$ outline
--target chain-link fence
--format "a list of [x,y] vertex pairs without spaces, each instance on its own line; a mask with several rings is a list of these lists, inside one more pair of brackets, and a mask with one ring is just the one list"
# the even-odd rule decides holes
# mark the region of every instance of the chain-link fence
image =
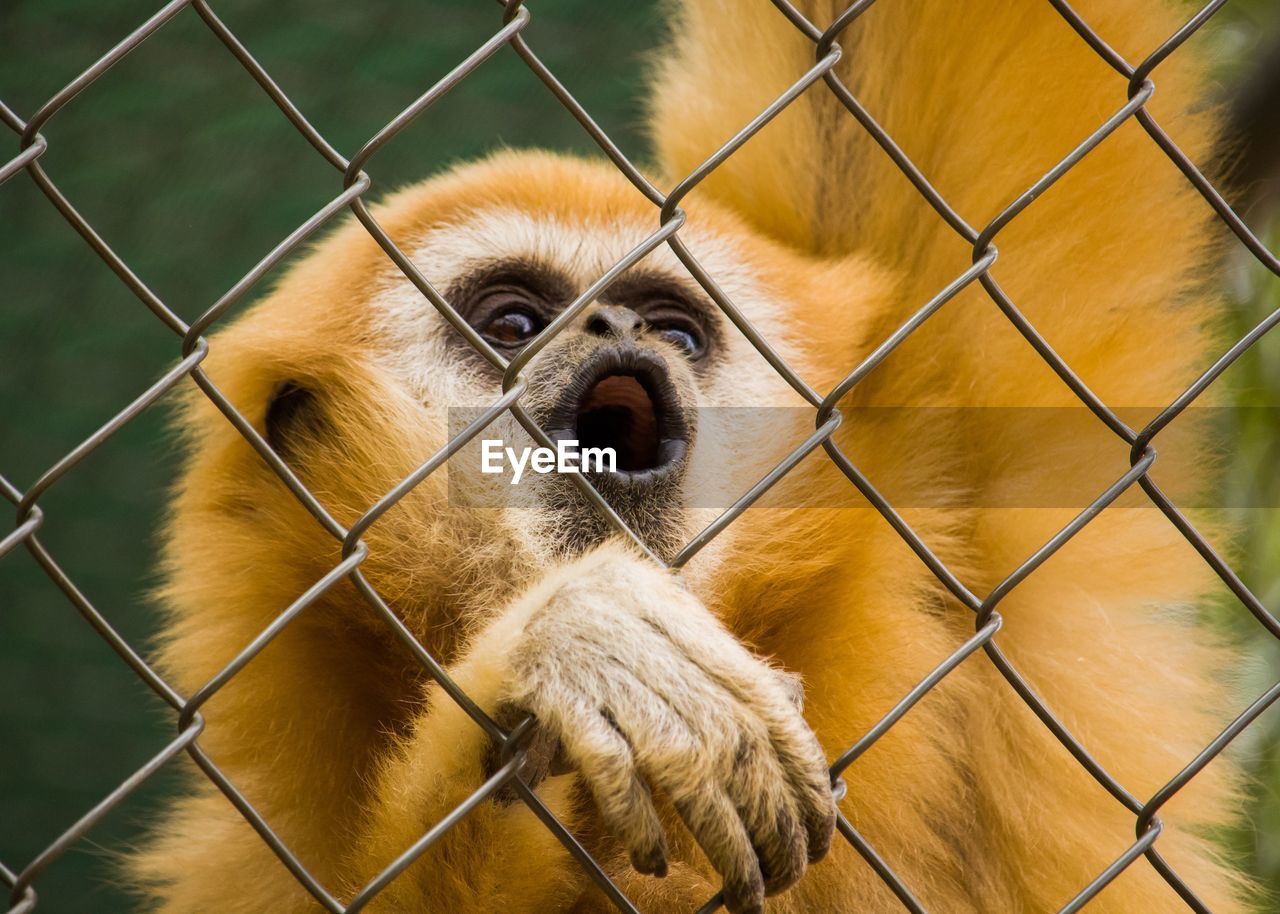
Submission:
[[[961,663],[981,652],[1078,763],[1134,818],[1134,842],[1060,910],[1079,911],[1125,869],[1144,856],[1193,911],[1208,909],[1159,852],[1160,809],[1280,696],[1280,682],[1267,689],[1174,777],[1147,800],[1133,795],[1106,770],[1039,697],[994,639],[1001,626],[1000,604],[1017,586],[1124,492],[1138,486],[1269,634],[1280,640],[1280,623],[1147,473],[1156,459],[1152,442],[1241,356],[1280,321],[1280,310],[1256,324],[1146,426],[1131,428],[1084,384],[998,285],[989,270],[998,258],[994,241],[1030,204],[1124,123],[1135,120],[1210,205],[1258,263],[1280,277],[1280,263],[1146,109],[1160,65],[1226,4],[1214,0],[1136,65],[1120,56],[1063,0],[1046,0],[1096,54],[1129,82],[1111,117],[986,225],[974,228],[952,207],[836,74],[840,38],[858,27],[857,20],[876,0],[859,0],[830,25],[810,22],[785,0],[774,0],[781,28],[795,28],[813,43],[814,65],[667,194],[652,184],[549,69],[523,37],[537,4],[513,0],[494,12],[495,32],[347,158],[321,134],[206,0],[172,0],[25,119],[0,102],[0,119],[17,138],[18,153],[0,167],[0,184],[25,172],[51,204],[151,314],[178,340],[179,361],[130,404],[21,491],[0,477],[0,490],[16,507],[16,526],[0,539],[0,557],[21,546],[125,664],[173,710],[179,732],[165,747],[16,872],[0,864],[0,876],[11,889],[8,914],[37,910],[39,881],[60,856],[176,757],[186,754],[229,800],[319,905],[331,912],[360,911],[401,872],[478,805],[504,788],[511,789],[561,842],[619,911],[638,909],[520,776],[529,721],[506,733],[465,694],[406,628],[361,572],[367,550],[360,537],[410,491],[498,416],[510,410],[540,444],[551,443],[521,406],[522,369],[552,338],[627,269],[664,244],[813,411],[814,433],[666,564],[679,568],[809,454],[820,448],[953,596],[974,612],[974,632],[830,766],[837,791],[842,773]],[[285,258],[339,213],[349,209],[408,279],[457,328],[467,326],[378,223],[364,201],[375,181],[378,152],[417,117],[508,46],[654,208],[655,231],[581,293],[539,337],[509,362],[465,330],[478,351],[503,372],[503,394],[470,425],[347,528],[334,519],[227,399],[201,367],[211,348],[204,335]],[[342,580],[350,580],[442,688],[503,747],[501,767],[471,797],[430,828],[346,905],[319,882],[201,746],[201,707],[316,599]],[[211,680],[191,696],[177,693],[90,600],[41,541],[43,496],[101,444],[190,378],[342,547],[342,561],[283,612]],[[193,322],[187,323],[140,278],[61,190],[41,162],[52,142],[43,131],[78,95],[189,7],[336,175],[340,192],[281,241]],[[925,321],[975,282],[1087,408],[1130,448],[1130,468],[987,595],[975,594],[947,567],[834,441],[840,401]],[[807,92],[831,92],[972,252],[972,265],[921,307],[830,391],[814,390],[749,324],[680,238],[685,196],[784,109]],[[838,830],[909,911],[924,911],[920,900],[846,817],[839,816]],[[620,534],[641,543],[584,476],[572,477],[585,496]],[[699,910],[708,913],[722,906],[718,895]]]

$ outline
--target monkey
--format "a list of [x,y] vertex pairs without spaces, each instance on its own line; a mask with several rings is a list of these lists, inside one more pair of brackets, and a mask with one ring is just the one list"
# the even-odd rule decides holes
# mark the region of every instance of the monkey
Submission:
[[[546,340],[541,333],[656,230],[656,209],[609,163],[523,150],[459,166],[394,195],[372,210],[377,221],[498,363],[432,305],[356,221],[339,226],[209,345],[207,376],[337,523],[348,529],[504,392],[500,364],[539,344],[520,372],[519,404],[550,439],[614,446],[620,465],[588,478],[640,542],[619,535],[577,481],[554,473],[529,478],[516,497],[464,450],[411,487],[362,531],[360,570],[387,613],[340,575],[204,702],[200,746],[309,872],[344,905],[512,761],[395,631],[411,634],[477,708],[508,729],[534,721],[519,775],[641,911],[694,911],[719,891],[730,913],[895,912],[902,904],[835,826],[839,812],[929,912],[1058,911],[1134,843],[1135,816],[1082,768],[982,653],[964,659],[832,783],[827,767],[974,633],[975,619],[821,450],[803,457],[768,493],[673,572],[662,566],[814,432],[814,412],[666,244],[637,259]],[[933,211],[831,91],[816,84],[711,172],[683,202],[679,238],[777,357],[824,395],[973,261],[973,248]],[[1149,799],[1216,735],[1239,703],[1228,674],[1238,658],[1195,617],[1215,588],[1214,574],[1158,510],[1126,497],[1105,508],[1001,600],[998,644],[1059,722],[1136,798]],[[1130,466],[1127,443],[1103,449],[1070,433],[1036,437],[1037,459],[1060,483],[1098,484],[1081,504],[1013,502],[1028,434],[1001,411],[1079,408],[1079,400],[975,282],[920,325],[840,401],[838,442],[877,487],[934,494],[899,516],[960,581],[985,597]],[[999,231],[990,274],[1053,350],[1108,405],[1152,409],[1169,403],[1221,352],[1215,296],[1201,279],[1213,262],[1212,210],[1130,118]],[[969,224],[986,226],[1127,101],[1126,85],[1049,4],[1027,0],[882,0],[842,31],[836,75]],[[201,393],[191,394],[179,417],[188,452],[164,538],[160,666],[183,694],[194,694],[348,555],[254,448]],[[815,44],[766,0],[681,0],[653,69],[649,112],[658,180],[673,187],[814,64]],[[605,912],[612,903],[527,805],[506,788],[486,794],[366,903],[367,911]],[[127,866],[149,908],[166,914],[311,912],[320,906],[215,785],[196,773]],[[1247,912],[1256,893],[1218,849],[1212,834],[1240,817],[1240,777],[1229,757],[1213,761],[1163,809],[1158,851],[1210,911]],[[1208,64],[1193,40],[1158,66],[1148,107],[1195,162],[1208,162],[1218,115],[1199,104]],[[1188,13],[1174,0],[1079,0],[1075,10],[1127,60],[1141,60],[1179,28]],[[1106,884],[1089,909],[1117,914],[1183,911],[1186,902],[1141,859]],[[1155,472],[1201,484],[1212,478],[1205,431],[1191,427],[1189,457],[1162,453]],[[528,443],[528,431],[509,410],[497,413],[484,436]],[[796,8],[821,30],[845,11],[839,3],[807,0]]]

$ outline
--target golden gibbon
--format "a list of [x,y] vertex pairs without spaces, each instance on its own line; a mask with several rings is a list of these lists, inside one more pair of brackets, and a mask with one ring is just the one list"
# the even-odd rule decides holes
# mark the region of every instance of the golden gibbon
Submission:
[[[617,536],[565,475],[531,476],[525,503],[484,502],[495,486],[468,451],[424,479],[365,532],[362,571],[401,621],[483,711],[505,721],[535,715],[540,751],[525,776],[642,912],[692,912],[723,887],[729,912],[897,912],[900,902],[833,826],[837,807],[931,913],[1056,912],[1134,843],[1135,817],[1077,763],[980,652],[960,665],[842,774],[847,791],[837,802],[825,768],[974,632],[974,619],[819,449],[675,575]],[[494,773],[494,746],[345,578],[310,605],[205,704],[201,745],[285,843],[334,896],[348,900]],[[815,389],[824,393],[972,262],[972,249],[937,215],[825,86],[815,85],[688,196],[680,238],[764,338]],[[264,301],[211,340],[208,374],[330,513],[348,526],[449,440],[451,410],[487,407],[501,394],[501,376],[418,291],[354,220],[316,246]],[[524,367],[521,404],[547,432],[617,445],[623,465],[593,477],[601,493],[658,556],[668,559],[717,514],[689,480],[709,479],[742,494],[813,431],[813,414],[663,244],[619,277]],[[986,595],[1129,466],[1128,444],[1010,423],[1009,409],[1051,416],[1080,402],[975,282],[929,319],[845,397],[840,440],[868,479],[887,490],[935,493],[901,511],[921,539],[975,594]],[[1144,801],[1189,762],[1231,716],[1230,651],[1194,620],[1216,579],[1161,513],[1135,497],[1107,508],[1001,601],[998,644],[1054,714],[1130,793]],[[1213,212],[1137,124],[1128,120],[999,233],[993,276],[1043,337],[1106,404],[1146,409],[1170,403],[1220,351],[1207,275]],[[838,75],[970,225],[984,226],[1126,102],[1126,83],[1042,0],[883,0],[843,33]],[[391,238],[495,352],[510,358],[658,225],[658,213],[612,165],[542,152],[505,152],[399,192],[373,211]],[[181,414],[190,452],[167,527],[161,667],[191,695],[342,559],[340,547],[206,398],[193,393]],[[814,44],[766,0],[683,0],[653,74],[651,120],[658,174],[670,188],[814,64]],[[526,804],[502,792],[479,804],[387,886],[367,911],[605,912],[612,906]],[[172,801],[129,871],[154,910],[171,914],[284,914],[320,908],[223,795],[193,769],[189,793]],[[1161,854],[1213,912],[1246,911],[1251,888],[1218,853],[1213,833],[1239,816],[1238,774],[1219,759],[1162,809]],[[1216,138],[1214,113],[1201,104],[1206,66],[1193,41],[1158,67],[1150,108],[1194,160],[1207,163]],[[1175,0],[1079,0],[1077,11],[1128,60],[1143,60],[1188,14]],[[1156,914],[1187,906],[1141,858],[1093,899],[1096,912]],[[1031,465],[1061,484],[1098,483],[1082,502],[1024,497]],[[1192,431],[1189,461],[1172,454],[1156,468],[1208,482],[1203,437]],[[769,421],[714,431],[715,407],[750,407]],[[843,4],[812,0],[801,11],[823,27]],[[527,441],[508,413],[484,437]]]

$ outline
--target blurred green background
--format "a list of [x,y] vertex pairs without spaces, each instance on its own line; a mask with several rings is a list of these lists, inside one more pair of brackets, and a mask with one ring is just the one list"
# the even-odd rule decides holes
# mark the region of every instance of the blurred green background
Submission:
[[[188,321],[198,315],[277,242],[337,193],[339,181],[191,11],[185,10],[53,119],[44,166],[68,197],[158,295]],[[177,356],[177,342],[90,251],[24,175],[0,187],[0,473],[23,488],[146,387]],[[20,549],[0,561],[0,861],[16,871],[173,736],[173,721]],[[216,10],[334,146],[347,155],[496,29],[501,11],[488,0],[350,3],[345,0],[219,0]],[[118,433],[40,501],[48,517],[41,538],[82,590],[133,644],[145,645],[155,625],[146,597],[164,491],[177,456],[165,431],[163,409],[152,409]],[[592,142],[509,50],[502,51],[379,154],[372,169],[377,186],[387,190],[506,144],[594,152]],[[529,42],[630,156],[644,158],[639,87],[644,53],[660,41],[661,23],[654,3],[534,0]],[[8,0],[0,5],[0,98],[24,117],[155,10],[158,0]],[[42,912],[123,912],[130,904],[111,884],[108,851],[128,846],[173,782],[168,773],[150,781],[39,880]],[[1241,739],[1240,755],[1256,775],[1251,826],[1230,837],[1244,864],[1280,889],[1280,715],[1270,714]],[[1280,506],[1280,434],[1261,410],[1241,416],[1230,479],[1232,502]],[[1267,46],[1261,37],[1277,14],[1271,0],[1235,0],[1208,41],[1217,43],[1226,95]],[[1269,606],[1280,607],[1280,524],[1275,511],[1246,510],[1243,577]],[[1280,304],[1280,283],[1238,258],[1221,271],[1241,332]],[[1270,339],[1250,353],[1229,375],[1243,401],[1275,406],[1280,384],[1280,340]],[[1256,647],[1252,693],[1280,668],[1280,651],[1240,609],[1218,614]]]

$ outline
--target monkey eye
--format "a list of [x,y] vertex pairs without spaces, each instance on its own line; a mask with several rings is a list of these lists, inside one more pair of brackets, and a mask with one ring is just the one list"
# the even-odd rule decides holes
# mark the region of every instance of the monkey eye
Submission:
[[645,320],[654,333],[661,339],[681,349],[687,358],[694,360],[701,358],[706,353],[706,341],[704,331],[694,319],[682,311],[674,309],[662,309],[646,315]]
[[496,316],[484,328],[483,334],[491,342],[508,346],[525,342],[536,336],[543,326],[541,319],[529,310],[520,308],[509,310]]
[[525,297],[510,291],[497,291],[486,297],[481,306],[481,319],[476,322],[478,331],[490,343],[496,346],[508,348],[518,347],[532,339],[545,327],[546,322]]
[[659,333],[660,338],[684,350],[688,357],[693,358],[700,352],[702,345],[698,335],[690,329],[678,327],[663,328]]

